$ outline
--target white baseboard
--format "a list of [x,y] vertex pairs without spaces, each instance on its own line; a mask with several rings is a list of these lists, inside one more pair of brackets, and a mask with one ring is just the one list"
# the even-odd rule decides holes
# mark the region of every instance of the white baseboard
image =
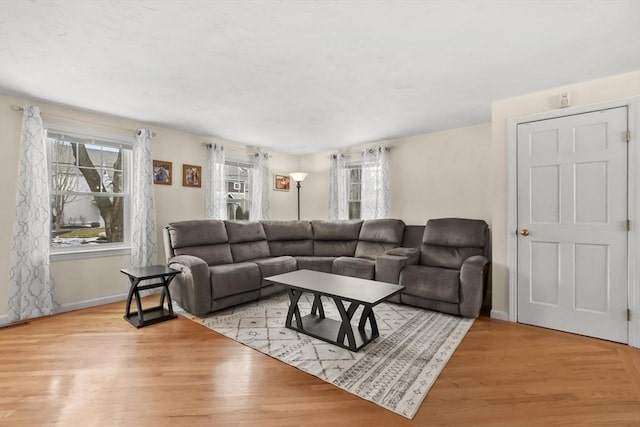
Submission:
[[[54,314],[62,313],[97,306],[111,303],[126,300],[128,294],[124,293],[110,296],[104,297],[69,303],[62,304],[55,312]],[[9,323],[7,314],[3,315],[0,315],[0,325]]]
[[490,313],[490,317],[494,319],[500,320],[509,321],[509,318],[508,313],[505,312],[492,309]]
[[69,303],[62,304],[58,310],[54,313],[62,313],[76,310],[86,308],[107,304],[120,301],[126,300],[128,294],[124,293],[110,296],[97,298],[93,299]]

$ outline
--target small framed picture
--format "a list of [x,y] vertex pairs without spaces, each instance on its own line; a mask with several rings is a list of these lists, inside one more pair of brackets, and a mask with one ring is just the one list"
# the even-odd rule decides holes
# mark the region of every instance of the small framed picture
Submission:
[[290,191],[290,184],[291,180],[289,175],[278,174],[274,174],[274,190],[281,191]]
[[201,170],[201,166],[192,165],[184,164],[183,167],[183,186],[188,187],[201,187],[201,176],[202,172]]
[[172,185],[172,162],[157,160],[153,160],[153,180],[154,184],[168,185]]

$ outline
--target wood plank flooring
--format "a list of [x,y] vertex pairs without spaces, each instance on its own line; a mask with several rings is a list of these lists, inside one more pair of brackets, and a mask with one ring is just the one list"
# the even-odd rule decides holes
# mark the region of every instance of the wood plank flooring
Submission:
[[236,342],[182,317],[137,330],[123,319],[124,303],[116,303],[32,321],[28,324],[0,330],[0,426],[201,426],[241,425],[246,426],[406,426],[454,425],[469,426],[588,425],[640,426],[640,350],[609,342],[480,317],[476,321],[433,387],[413,420],[406,419]]

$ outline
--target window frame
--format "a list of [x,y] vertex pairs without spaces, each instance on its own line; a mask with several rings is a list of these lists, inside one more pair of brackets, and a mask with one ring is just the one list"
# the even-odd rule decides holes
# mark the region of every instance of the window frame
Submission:
[[[345,161],[345,168],[347,171],[347,210],[348,220],[356,220],[361,219],[362,195],[362,175],[363,163],[361,159],[358,160]],[[352,203],[358,203],[360,208],[359,210],[360,214],[357,218],[355,217],[351,217],[351,211],[350,207]],[[351,199],[352,189],[352,185],[358,185],[359,189],[360,199]],[[360,169],[360,181],[356,183],[353,182],[351,172],[354,169]]]
[[228,182],[231,180],[227,180],[227,166],[243,167],[248,169],[247,180],[245,184],[245,189],[244,193],[247,197],[240,199],[233,199],[236,200],[245,202],[247,208],[248,219],[234,219],[227,217],[227,219],[234,221],[251,221],[250,215],[251,209],[251,187],[250,183],[251,179],[251,170],[254,166],[250,159],[229,158],[225,158],[224,164],[225,170],[224,172],[225,176],[225,205],[227,208],[227,214],[229,205],[228,198]]
[[[118,148],[122,150],[122,164],[123,194],[115,197],[124,197],[123,216],[123,242],[107,243],[99,245],[82,245],[70,247],[52,247],[52,239],[50,235],[50,259],[53,261],[127,255],[131,254],[131,230],[132,220],[131,216],[132,170],[133,147],[135,143],[135,137],[132,132],[125,134],[109,133],[88,127],[79,128],[55,123],[44,122],[47,154],[48,182],[51,200],[55,195],[55,191],[53,187],[53,168],[54,162],[53,149],[54,145],[49,140],[49,133],[59,134],[73,138],[84,140],[89,143],[94,140],[94,145],[105,147]],[[69,192],[83,196],[95,196],[90,192]],[[113,197],[115,193],[101,193],[106,197]],[[50,211],[50,224],[52,219]]]

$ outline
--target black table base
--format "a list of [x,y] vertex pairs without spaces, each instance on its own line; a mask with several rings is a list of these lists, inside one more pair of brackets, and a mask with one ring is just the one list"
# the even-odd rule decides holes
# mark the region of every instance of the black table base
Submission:
[[[178,317],[173,311],[169,288],[169,284],[175,276],[181,272],[162,266],[152,266],[148,267],[123,269],[120,271],[128,276],[131,284],[127,299],[124,319],[137,328],[139,328]],[[162,287],[159,305],[143,310],[140,298],[140,291]],[[131,308],[132,300],[135,295],[137,308],[137,312],[131,312]],[[141,281],[159,279],[161,280],[149,284],[141,285]],[[165,298],[167,302],[167,308],[165,308]]]
[[[303,291],[292,288],[287,288],[290,304],[285,323],[286,327],[352,351],[357,352],[380,335],[373,311],[373,306],[365,303],[344,300],[335,296],[331,296],[337,307],[341,320],[326,318],[321,298],[322,294],[313,292],[314,298],[311,313],[303,317],[301,316],[298,304]],[[354,330],[351,321],[359,305],[363,305],[363,311],[357,328]],[[369,330],[365,329],[367,321],[370,326]],[[346,309],[345,303],[350,303]]]

